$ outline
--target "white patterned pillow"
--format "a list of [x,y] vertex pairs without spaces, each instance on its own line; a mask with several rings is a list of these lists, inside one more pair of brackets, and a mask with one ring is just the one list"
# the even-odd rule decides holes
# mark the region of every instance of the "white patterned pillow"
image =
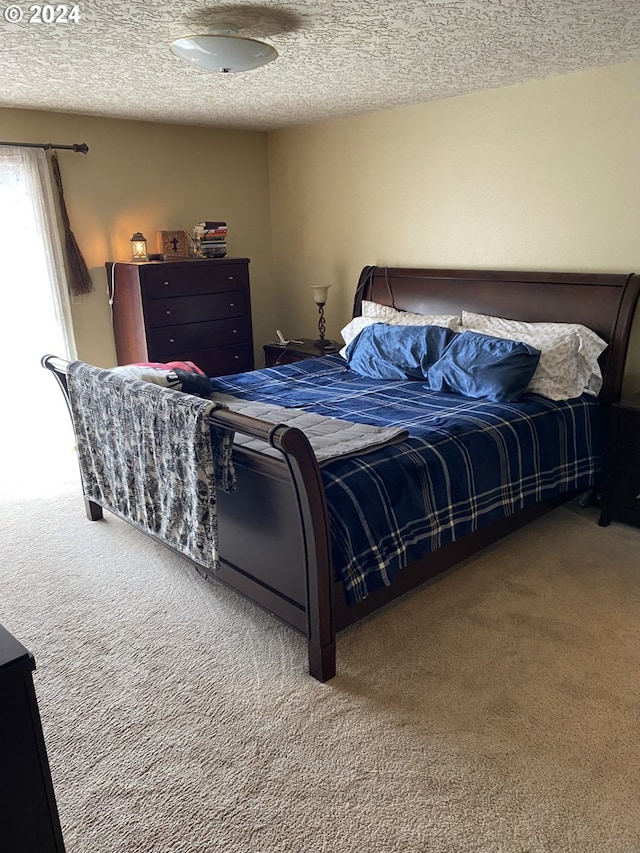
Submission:
[[573,399],[585,392],[596,395],[602,386],[602,374],[597,360],[607,345],[595,332],[580,324],[556,323],[530,323],[464,311],[462,315],[462,330],[470,330],[494,336],[528,343],[541,351],[539,365],[527,390],[556,400]]
[[392,307],[369,301],[363,299],[361,309],[363,317],[378,318],[378,322],[382,322],[392,325],[412,325],[416,326],[435,325],[451,329],[456,332],[461,330],[461,319],[459,315],[426,314],[402,311],[396,309]]
[[340,350],[339,354],[346,358],[345,353],[348,344],[366,327],[382,321],[374,317],[358,316],[352,319],[341,331],[341,335],[345,343],[345,347]]

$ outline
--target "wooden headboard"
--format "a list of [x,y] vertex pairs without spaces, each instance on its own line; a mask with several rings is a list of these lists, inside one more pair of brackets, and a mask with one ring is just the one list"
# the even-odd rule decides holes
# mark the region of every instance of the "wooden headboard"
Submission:
[[606,404],[619,399],[631,326],[640,291],[640,275],[461,270],[394,268],[366,266],[361,273],[356,292],[353,316],[360,316],[362,299],[417,313],[457,314],[465,310],[531,322],[563,322],[580,323],[592,329],[610,345],[600,359],[604,380],[600,398]]

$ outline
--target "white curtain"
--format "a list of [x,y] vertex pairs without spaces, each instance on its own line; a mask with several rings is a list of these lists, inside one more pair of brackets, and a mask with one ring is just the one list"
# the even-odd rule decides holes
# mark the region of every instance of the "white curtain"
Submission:
[[[44,150],[0,145],[0,233],[4,235],[4,245],[0,246],[0,282],[5,309],[14,304],[22,316],[13,316],[11,322],[16,324],[23,334],[29,333],[31,340],[37,339],[42,356],[47,351],[71,359],[77,357],[71,317],[70,302],[51,174]],[[25,300],[29,292],[33,295],[32,301]],[[22,292],[12,294],[18,287]]]
[[55,493],[61,483],[77,477],[73,435],[66,405],[52,375],[40,366],[42,356],[49,353],[72,359],[76,358],[70,306],[51,176],[44,150],[0,146],[0,293],[3,317],[3,331],[0,337],[0,361],[11,378],[11,411],[0,419],[0,499]]

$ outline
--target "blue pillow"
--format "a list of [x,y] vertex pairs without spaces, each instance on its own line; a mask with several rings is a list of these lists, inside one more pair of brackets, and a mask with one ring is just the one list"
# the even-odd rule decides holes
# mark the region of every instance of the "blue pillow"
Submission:
[[429,368],[427,380],[430,390],[458,393],[471,398],[484,398],[498,402],[514,400],[524,392],[536,369],[540,356],[540,351],[525,343],[493,337],[474,332],[465,332],[455,335],[438,361]]
[[447,344],[455,334],[451,329],[438,326],[393,326],[382,323],[375,323],[363,329],[350,343],[346,349],[345,356],[351,369],[362,376],[379,379],[411,379],[424,380],[430,365],[437,361],[445,350]]

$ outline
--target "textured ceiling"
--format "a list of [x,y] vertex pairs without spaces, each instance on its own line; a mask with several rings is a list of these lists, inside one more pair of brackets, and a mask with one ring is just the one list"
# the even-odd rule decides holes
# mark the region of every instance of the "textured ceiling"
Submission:
[[[456,96],[481,90],[640,59],[640,0],[405,0],[264,0],[260,2],[224,3],[190,0],[180,3],[149,0],[107,0],[78,2],[80,22],[43,23],[33,19],[31,0],[17,0],[18,13],[7,10],[11,0],[2,0],[0,27],[0,105],[115,117],[262,130],[301,124]],[[232,23],[244,35],[268,41],[280,52],[277,61],[248,73],[225,75],[202,71],[180,61],[168,51],[172,40],[219,22]],[[23,13],[20,23],[10,23],[5,18]]]

